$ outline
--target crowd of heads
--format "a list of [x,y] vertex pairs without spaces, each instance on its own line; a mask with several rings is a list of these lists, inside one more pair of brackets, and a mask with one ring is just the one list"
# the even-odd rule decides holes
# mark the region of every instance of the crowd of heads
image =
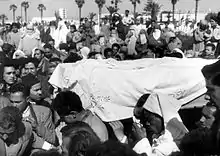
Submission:
[[[79,27],[73,24],[69,24],[61,19],[57,22],[52,20],[48,25],[43,24],[35,25],[33,23],[21,25],[17,23],[7,24],[0,31],[0,130],[0,152],[5,151],[6,154],[11,153],[19,155],[21,151],[23,155],[42,156],[117,156],[121,155],[130,156],[146,155],[145,154],[136,152],[132,149],[136,143],[146,138],[152,147],[156,146],[154,141],[165,134],[166,128],[163,117],[144,108],[144,105],[151,94],[145,94],[141,96],[135,105],[133,113],[134,117],[138,120],[140,125],[129,120],[125,120],[109,122],[104,122],[89,110],[83,108],[83,103],[79,95],[72,91],[62,90],[51,85],[48,81],[58,65],[62,63],[77,63],[87,59],[91,59],[99,61],[107,59],[118,61],[152,58],[173,57],[180,59],[188,57],[199,57],[207,59],[214,59],[218,58],[220,49],[220,38],[217,33],[220,33],[219,19],[218,16],[211,17],[210,21],[200,21],[192,32],[191,36],[187,36],[180,33],[170,27],[171,23],[167,22],[163,26],[154,20],[144,22],[143,17],[139,17],[134,21],[129,14],[129,10],[126,9],[124,17],[117,13],[113,14],[111,18],[103,18],[99,26],[87,18],[81,19]],[[196,123],[198,129],[193,130],[182,137],[178,146],[180,152],[169,154],[184,155],[215,154],[219,152],[219,146],[218,117],[220,105],[220,85],[219,81],[220,75],[216,70],[218,70],[220,62],[204,67],[202,72],[206,80],[207,94],[210,102],[202,109],[202,118]],[[193,39],[193,43],[188,43],[189,39]],[[210,143],[208,146],[205,142]],[[16,145],[14,149],[12,145]],[[203,150],[199,150],[202,146]]]

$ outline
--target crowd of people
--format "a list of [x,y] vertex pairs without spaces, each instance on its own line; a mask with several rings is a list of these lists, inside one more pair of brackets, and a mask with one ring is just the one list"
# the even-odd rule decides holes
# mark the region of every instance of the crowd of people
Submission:
[[[212,17],[210,21],[203,20],[198,23],[196,28],[192,33],[190,45],[185,46],[182,33],[176,32],[175,28],[169,27],[168,21],[163,28],[155,21],[145,22],[142,17],[136,19],[135,24],[127,9],[123,18],[118,12],[109,18],[103,18],[99,27],[87,18],[82,19],[79,27],[68,23],[61,19],[57,22],[52,20],[48,25],[28,23],[22,25],[18,23],[6,24],[4,28],[0,30],[0,72],[0,156],[7,156],[111,156],[162,155],[198,156],[205,155],[215,155],[220,154],[219,126],[220,92],[220,62],[205,66],[202,71],[206,81],[208,97],[210,101],[202,110],[203,116],[197,124],[198,128],[188,131],[185,126],[176,120],[172,121],[173,127],[165,127],[163,118],[159,115],[145,109],[144,104],[150,95],[145,94],[138,100],[134,109],[134,117],[140,121],[140,125],[130,119],[108,122],[104,122],[88,109],[84,109],[81,99],[76,93],[51,86],[48,81],[58,65],[62,63],[74,63],[87,59],[114,59],[119,61],[150,58],[174,57],[181,59],[196,57],[207,59],[217,59],[220,54],[220,16]],[[165,131],[174,127],[177,136],[173,137]]]

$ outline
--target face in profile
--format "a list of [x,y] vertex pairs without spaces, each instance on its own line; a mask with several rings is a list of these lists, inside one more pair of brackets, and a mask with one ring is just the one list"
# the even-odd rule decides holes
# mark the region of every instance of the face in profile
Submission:
[[206,95],[207,99],[219,109],[220,107],[220,87],[212,84],[211,80],[206,80],[206,85],[207,91]]
[[35,101],[40,101],[42,98],[41,83],[40,82],[36,84],[31,87],[30,92],[30,98]]
[[215,115],[217,111],[217,108],[214,106],[205,106],[204,108],[203,106],[202,112],[202,116],[198,124],[199,127],[211,128],[213,123],[215,120]]
[[139,119],[140,119],[140,121],[143,126],[146,130],[148,138],[152,141],[154,138],[158,138],[160,136],[164,129],[163,120],[160,116],[149,111],[141,107],[139,108],[136,107],[134,111],[134,116]]

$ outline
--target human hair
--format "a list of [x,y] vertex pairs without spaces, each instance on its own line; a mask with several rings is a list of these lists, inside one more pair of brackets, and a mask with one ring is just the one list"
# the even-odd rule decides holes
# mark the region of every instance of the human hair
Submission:
[[212,47],[212,51],[214,51],[216,47],[215,46],[213,43],[208,43],[207,42],[206,47]]
[[65,50],[67,53],[69,51],[69,47],[68,44],[64,43],[61,43],[59,46],[60,51],[61,50]]
[[64,92],[60,92],[53,101],[52,104],[53,107],[57,112],[60,116],[62,115],[66,116],[64,115],[70,115],[68,114],[72,111],[81,112],[83,110],[82,103],[80,98],[75,92],[67,91],[62,91]]
[[76,44],[77,43],[71,42],[69,45],[69,50],[76,50],[77,49]]
[[78,121],[64,127],[61,130],[63,138],[64,137],[69,137],[71,141],[70,142],[68,146],[69,147],[71,147],[68,150],[69,156],[78,156],[85,155],[86,150],[89,146],[94,145],[101,142],[100,141],[100,140],[96,134],[88,124],[84,122]]
[[83,59],[78,55],[80,54],[74,53],[70,53],[70,55],[62,62],[65,63],[74,63],[81,60]]
[[29,63],[33,63],[35,67],[36,68],[37,68],[39,64],[39,60],[36,58],[28,58],[25,63],[25,65]]
[[[53,49],[51,45],[50,44],[46,44],[42,47],[45,49],[48,48],[49,49]],[[51,41],[52,41],[52,40],[51,39]]]
[[210,18],[210,19],[216,21],[214,22],[218,22],[218,18],[217,15],[213,14]]
[[97,54],[102,54],[99,52],[90,52],[88,55],[88,59],[89,59],[96,55]]
[[61,59],[56,57],[51,57],[53,58],[49,59],[50,64],[51,63],[56,62],[60,62],[61,64],[62,60]]
[[110,48],[105,48],[104,51],[104,56],[107,57],[109,51],[110,52],[112,53],[112,49]]
[[205,79],[209,80],[210,79],[215,77],[213,76],[218,76],[216,75],[220,73],[219,66],[220,68],[220,60],[218,60],[218,61],[212,64],[204,66],[201,71],[202,71],[202,73],[205,78]]
[[14,22],[15,23],[12,23],[11,27],[15,27],[19,29],[20,27],[20,25],[19,24]]
[[55,42],[56,41],[52,38],[49,38],[48,42],[53,41],[51,42]]
[[57,150],[53,149],[52,150],[44,151],[46,150],[41,150],[33,153],[31,156],[62,156]]
[[10,94],[19,92],[23,93],[23,95],[25,98],[29,96],[30,92],[30,88],[29,90],[28,87],[27,87],[22,83],[17,83],[13,85],[12,85],[9,90]]
[[5,59],[3,65],[3,69],[6,67],[11,67],[15,68],[15,65],[13,61],[9,59]]
[[118,43],[114,43],[112,46],[112,49],[115,47],[119,48],[117,49],[120,50],[120,45]]
[[15,131],[16,131],[22,120],[22,116],[19,109],[15,107],[11,106],[9,106],[2,108],[0,111],[0,132],[3,133],[7,133],[9,134],[14,132]]
[[70,26],[70,27],[76,30],[76,26],[73,24],[71,25]]
[[184,154],[185,155],[195,155],[212,154],[217,154],[216,151],[216,139],[213,135],[212,131],[210,129],[206,128],[198,128],[196,129],[195,129],[186,134],[182,139],[180,145],[180,149]]
[[86,154],[85,156],[137,156],[140,154],[138,154],[134,151],[127,145],[116,141],[108,140],[106,142],[91,146],[87,149]]

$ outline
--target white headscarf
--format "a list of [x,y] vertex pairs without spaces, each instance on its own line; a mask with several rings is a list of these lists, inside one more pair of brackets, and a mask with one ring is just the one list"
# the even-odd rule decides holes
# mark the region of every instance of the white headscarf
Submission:
[[83,59],[87,59],[88,57],[89,52],[90,54],[90,49],[88,47],[84,47],[80,49],[80,52],[83,58]]
[[27,58],[27,57],[24,52],[20,50],[16,50],[13,55],[13,59],[26,58]]

